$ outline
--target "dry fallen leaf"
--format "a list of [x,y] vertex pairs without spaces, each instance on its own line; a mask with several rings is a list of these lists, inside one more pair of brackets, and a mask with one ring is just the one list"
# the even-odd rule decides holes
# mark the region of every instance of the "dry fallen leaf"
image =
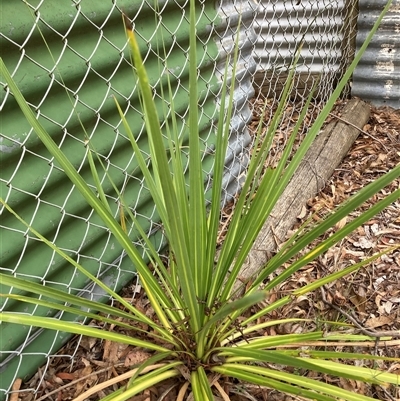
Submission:
[[335,227],[337,230],[343,228],[346,224],[348,219],[346,215],[344,218],[339,221],[339,222],[335,224]]
[[393,318],[392,318],[389,316],[381,316],[377,317],[373,317],[369,319],[365,322],[365,325],[369,328],[375,328],[379,327],[393,323]]
[[360,237],[358,241],[354,242],[353,243],[354,246],[365,249],[369,249],[374,247],[375,246],[374,242],[373,242],[365,237]]
[[67,372],[58,372],[57,374],[56,372],[56,377],[57,377],[63,380],[69,380],[71,381],[76,379],[74,378],[76,378],[74,374]]
[[135,349],[128,353],[125,359],[124,365],[127,367],[131,367],[135,365],[139,364],[147,360],[151,355],[151,354],[139,348],[135,348]]
[[307,210],[305,206],[306,205],[303,205],[300,213],[297,217],[297,219],[301,220],[302,219],[306,216],[307,212]]
[[79,381],[76,385],[74,399],[78,396],[85,390],[90,386],[97,381],[97,375],[95,375],[91,376],[92,371],[92,367],[90,364],[81,369],[79,373],[79,377],[83,377],[87,376],[88,377],[84,380]]

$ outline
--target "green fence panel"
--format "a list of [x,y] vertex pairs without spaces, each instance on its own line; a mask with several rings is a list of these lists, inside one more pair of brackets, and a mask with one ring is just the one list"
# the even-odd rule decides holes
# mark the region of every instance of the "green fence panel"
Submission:
[[[145,62],[161,108],[160,89],[166,85],[168,73],[173,86],[176,113],[184,119],[188,111],[188,67],[186,53],[188,46],[188,1],[159,1],[125,0],[102,2],[93,0],[77,1],[24,1],[7,0],[2,2],[0,49],[3,60],[40,121],[91,186],[93,182],[88,163],[85,141],[88,136],[106,166],[108,173],[130,201],[132,210],[153,239],[158,249],[163,247],[163,239],[155,209],[139,173],[114,103],[113,96],[119,101],[135,134],[142,142],[141,149],[148,159],[142,116],[138,99],[136,82],[132,71],[121,14],[122,9],[133,20]],[[73,257],[93,274],[118,291],[135,277],[135,269],[98,217],[93,213],[32,131],[6,87],[1,91],[0,184],[1,197],[38,231]],[[106,295],[45,245],[36,239],[8,212],[1,210],[1,236],[0,271],[97,300],[107,301]],[[26,378],[69,338],[67,334],[1,323],[0,398],[4,397],[16,377]],[[220,20],[213,2],[204,2],[200,8],[197,29],[200,78],[199,83],[200,132],[206,149],[212,149],[214,138],[213,133],[217,110],[215,102],[220,86],[215,70],[216,60],[220,53],[215,42],[211,38],[213,25]],[[26,305],[6,298],[0,300],[0,309],[56,317],[69,320],[75,317],[33,305]],[[114,216],[118,216],[117,198],[103,171],[101,176]],[[209,186],[213,162],[212,152],[205,152],[204,169]],[[167,57],[159,57],[161,39],[165,42]],[[4,294],[18,292],[0,283],[0,292]],[[132,229],[129,236],[136,242],[137,235]]]

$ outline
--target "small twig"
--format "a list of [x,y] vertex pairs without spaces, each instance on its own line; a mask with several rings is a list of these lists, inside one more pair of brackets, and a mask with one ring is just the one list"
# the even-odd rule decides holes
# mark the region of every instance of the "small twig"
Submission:
[[348,313],[343,310],[339,307],[333,304],[326,299],[325,293],[324,286],[320,287],[323,302],[331,307],[336,310],[350,320],[364,335],[376,338],[387,337],[391,337],[400,338],[400,330],[386,331],[379,331],[371,330],[366,328],[355,318]]
[[[87,399],[92,395],[106,388],[111,386],[124,380],[129,379],[136,373],[139,368],[135,368],[125,373],[101,383],[97,384],[74,399],[74,401],[83,401]],[[146,367],[142,369],[141,373],[146,373],[152,370],[160,367],[165,366],[165,362],[164,364],[157,364]]]
[[[46,399],[51,395],[59,393],[60,391],[72,386],[83,380],[85,380],[90,377],[94,376],[112,369],[113,366],[109,366],[107,367],[95,372],[93,372],[77,379],[70,382],[60,387],[35,400],[36,401],[42,401]],[[125,363],[121,363],[117,365],[114,366],[123,366],[124,364]]]
[[382,141],[365,131],[354,124],[344,119],[333,113],[329,113],[330,116],[335,118],[352,127],[359,131],[361,133],[380,143],[386,151],[388,151],[387,147],[385,145]]
[[[326,183],[324,179],[318,172],[315,168],[316,167],[312,165],[309,160],[305,160],[304,162],[308,164],[310,169],[316,178],[316,188],[317,192],[319,192],[324,188]],[[319,184],[320,184],[319,180],[323,181],[322,182],[321,189]]]
[[231,219],[231,215],[229,215],[226,220],[223,224],[221,228],[220,226],[218,237],[217,235],[217,244],[220,244],[222,241],[223,236],[225,235],[227,226],[230,224],[232,217]]
[[388,398],[389,400],[394,401],[398,400],[398,399],[393,397],[383,386],[380,386],[380,388],[385,394]]
[[277,249],[280,250],[282,248],[284,241],[280,239],[275,230],[275,229],[271,223],[270,225],[270,229],[272,233],[273,238],[276,244]]

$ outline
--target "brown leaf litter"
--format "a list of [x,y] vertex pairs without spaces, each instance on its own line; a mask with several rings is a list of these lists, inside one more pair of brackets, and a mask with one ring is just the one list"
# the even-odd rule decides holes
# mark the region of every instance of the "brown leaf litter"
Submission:
[[[318,291],[297,300],[279,311],[280,318],[308,318],[314,322],[308,325],[288,324],[267,328],[262,335],[273,335],[283,333],[299,333],[319,326],[323,328],[326,320],[347,322],[358,328],[349,328],[349,332],[361,332],[360,327],[371,333],[400,333],[400,250],[394,250],[380,257],[359,271],[324,287],[323,291]],[[15,390],[26,389],[23,393],[14,393],[12,401],[71,400],[80,396],[86,391],[108,380],[115,380],[109,388],[100,387],[87,400],[99,400],[128,382],[132,366],[150,357],[146,350],[91,338],[75,336],[56,356],[51,357],[48,366],[39,368],[36,374],[25,384],[17,383]],[[373,108],[370,119],[348,154],[324,188],[306,204],[298,220],[297,228],[308,218],[317,219],[334,208],[360,189],[397,165],[400,160],[400,111],[387,108]],[[269,303],[275,300],[288,291],[310,283],[314,280],[359,262],[376,253],[390,248],[400,242],[400,201],[397,200],[346,238],[288,279],[271,293]],[[349,379],[334,378],[310,371],[306,375],[354,392],[382,400],[400,400],[400,388],[369,385]],[[261,387],[220,382],[232,400],[300,400],[300,398],[285,396]],[[366,352],[384,356],[400,358],[400,336],[394,336],[388,341],[371,341],[367,343],[354,343],[351,348],[338,341],[335,345],[337,351]],[[171,380],[134,397],[130,401],[175,400],[181,383]],[[397,179],[325,234],[325,239],[388,194],[400,187],[400,179]],[[274,139],[275,146],[270,159],[271,164],[280,157],[286,137],[287,128],[294,123],[296,110],[287,110],[285,124]],[[400,375],[400,363],[375,362],[383,370]],[[142,293],[136,300],[139,307],[150,315],[154,314]],[[226,223],[232,211],[227,207],[223,213]],[[131,299],[132,295],[128,287],[124,291],[124,296]],[[314,115],[307,115],[306,127],[316,115],[314,110]],[[368,361],[355,361],[362,366],[370,366]],[[270,318],[277,318],[279,313],[275,311]],[[256,116],[252,128],[258,124]],[[104,330],[114,330],[111,326]]]

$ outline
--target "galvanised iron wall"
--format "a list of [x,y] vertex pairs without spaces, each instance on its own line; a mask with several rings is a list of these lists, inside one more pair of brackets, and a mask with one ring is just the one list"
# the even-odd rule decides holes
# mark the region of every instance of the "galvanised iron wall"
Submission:
[[[248,100],[254,98],[255,92],[253,85],[254,76],[257,66],[253,52],[257,37],[254,27],[254,21],[259,9],[256,2],[247,0],[229,1],[224,0],[217,5],[217,11],[220,22],[214,26],[216,42],[219,54],[216,69],[217,76],[221,81],[225,70],[227,58],[234,53],[237,40],[239,49],[239,57],[236,68],[236,74],[234,78],[234,94],[235,110],[230,123],[230,137],[226,160],[226,172],[223,182],[223,187],[227,195],[223,201],[231,200],[240,188],[241,183],[248,161],[249,146],[252,140],[247,127],[252,118],[253,111]],[[231,85],[232,77],[232,68],[228,69],[228,85]],[[239,25],[239,32],[236,31]]]
[[[399,110],[400,106],[400,0],[393,0],[392,4],[353,75],[352,95],[357,96],[371,103],[376,106],[387,105]],[[359,7],[357,43],[357,47],[361,46],[365,39],[387,2],[386,0],[359,0]]]
[[[187,113],[188,64],[186,54],[188,47],[188,2],[180,0],[170,1],[119,0],[114,2],[35,0],[26,1],[4,0],[2,6],[0,46],[2,58],[40,121],[91,186],[95,189],[88,164],[86,141],[88,137],[117,186],[124,189],[125,199],[131,199],[130,207],[160,250],[164,243],[157,213],[147,191],[121,124],[113,98],[117,98],[135,134],[139,139],[144,156],[148,157],[136,83],[132,72],[121,15],[122,8],[133,21],[158,104],[161,109],[160,87],[167,84],[166,75],[170,77],[173,88],[175,108],[182,125]],[[135,270],[101,221],[91,210],[51,157],[29,126],[9,91],[1,90],[0,183],[1,197],[31,225],[113,289],[118,290],[135,278]],[[240,35],[241,61],[236,79],[235,114],[231,124],[232,133],[224,183],[225,199],[232,198],[238,187],[239,177],[247,164],[246,147],[251,141],[246,125],[251,117],[248,100],[252,94],[251,75],[256,68],[251,53],[255,35],[251,26],[256,10],[255,3],[241,2],[227,2],[217,5],[207,1],[199,1],[197,33],[198,34],[200,135],[203,140],[205,187],[212,186],[213,148],[222,73],[236,37],[239,11],[243,13]],[[33,237],[12,215],[1,209],[1,223],[0,271],[97,300],[107,301],[105,294],[45,245]],[[2,323],[0,371],[1,379],[0,398],[6,397],[15,378],[27,378],[70,338],[67,334]],[[71,320],[76,317],[39,307],[27,305],[5,298],[0,301],[0,309]],[[104,172],[99,171],[113,212],[118,217],[118,202]],[[19,292],[0,284],[0,294]],[[161,39],[168,52],[163,57],[160,51]],[[136,242],[137,234],[132,228],[129,235]]]
[[279,95],[286,81],[287,70],[301,44],[300,58],[296,66],[296,78],[294,94],[297,98],[307,95],[315,82],[319,83],[314,97],[324,101],[334,89],[337,81],[342,75],[352,58],[354,50],[356,11],[357,0],[261,0],[259,13],[255,22],[255,29],[258,35],[254,51],[258,67],[258,71],[255,82],[256,89],[268,97],[274,97]]

